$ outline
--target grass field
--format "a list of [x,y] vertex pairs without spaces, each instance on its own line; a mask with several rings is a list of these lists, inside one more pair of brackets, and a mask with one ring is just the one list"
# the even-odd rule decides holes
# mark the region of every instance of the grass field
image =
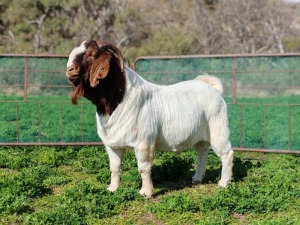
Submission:
[[105,190],[110,178],[107,155],[102,147],[29,147],[23,148],[0,147],[0,224],[127,224],[256,224],[300,224],[300,155],[286,155],[254,153],[236,153],[234,161],[234,180],[228,189],[217,188],[217,182],[220,177],[220,161],[213,153],[209,154],[208,169],[203,184],[191,185],[191,178],[193,174],[196,161],[196,154],[192,150],[179,155],[170,153],[156,153],[152,174],[155,188],[153,199],[146,199],[138,195],[138,191],[141,185],[141,180],[136,167],[136,162],[132,151],[126,153],[121,176],[121,187],[116,193],[110,193]]

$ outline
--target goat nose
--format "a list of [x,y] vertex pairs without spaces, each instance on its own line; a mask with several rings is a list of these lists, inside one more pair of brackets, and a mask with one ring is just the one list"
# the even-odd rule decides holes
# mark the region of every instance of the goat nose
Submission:
[[69,74],[68,73],[74,70],[74,67],[67,67],[67,71],[66,76],[69,77]]
[[74,70],[74,67],[67,67],[67,71],[69,72]]

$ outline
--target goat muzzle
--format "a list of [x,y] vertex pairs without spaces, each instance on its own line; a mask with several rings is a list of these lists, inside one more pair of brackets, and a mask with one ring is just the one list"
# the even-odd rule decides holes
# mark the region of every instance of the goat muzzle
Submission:
[[75,70],[75,68],[73,67],[67,67],[67,75],[68,77],[68,73],[69,73]]
[[80,78],[78,71],[75,71],[77,70],[73,67],[67,67],[66,75],[69,81],[72,85],[77,86],[79,85],[81,79]]
[[76,76],[68,76],[68,80],[72,85],[77,86],[78,86],[81,80],[81,79],[78,75]]

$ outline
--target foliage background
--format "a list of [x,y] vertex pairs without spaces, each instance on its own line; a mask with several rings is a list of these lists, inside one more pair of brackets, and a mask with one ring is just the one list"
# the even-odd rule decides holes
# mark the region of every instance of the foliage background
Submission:
[[299,41],[300,27],[299,4],[280,0],[253,1],[241,0],[157,0],[153,1],[141,0],[86,0],[82,1],[74,0],[3,0],[0,4],[0,53],[34,53],[67,54],[77,44],[86,39],[104,39],[109,40],[120,47],[125,56],[132,61],[140,55],[167,55],[200,54],[249,53],[284,52],[299,52],[300,40]]

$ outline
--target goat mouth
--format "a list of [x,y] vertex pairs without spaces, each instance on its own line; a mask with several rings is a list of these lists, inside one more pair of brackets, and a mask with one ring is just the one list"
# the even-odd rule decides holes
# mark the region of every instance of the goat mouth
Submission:
[[75,86],[78,86],[80,83],[80,79],[81,81],[80,77],[76,76],[71,76],[73,77],[69,77],[68,79],[71,84]]

